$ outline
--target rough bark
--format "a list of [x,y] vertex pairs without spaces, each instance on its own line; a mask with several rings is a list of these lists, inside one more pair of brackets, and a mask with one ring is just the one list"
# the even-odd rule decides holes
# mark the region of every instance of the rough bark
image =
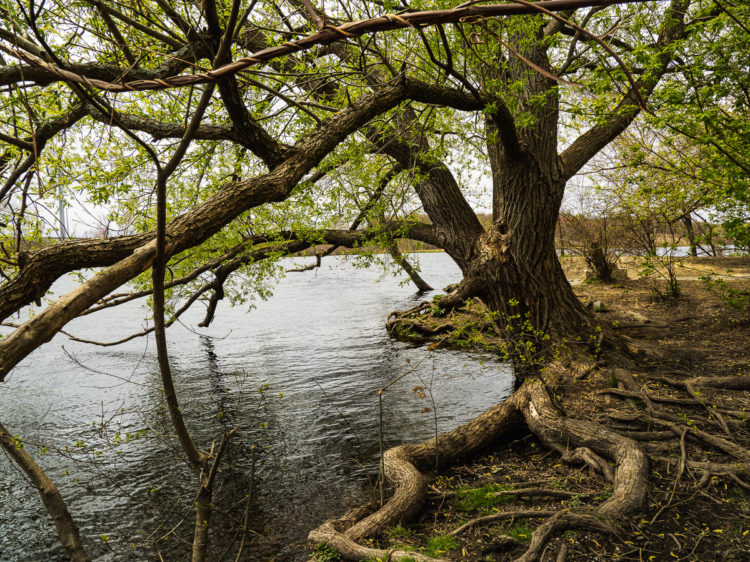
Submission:
[[[552,80],[531,69],[522,61],[513,56],[508,62],[509,79],[523,82],[522,110],[534,115],[534,124],[522,127],[496,123],[492,130],[497,132],[487,140],[496,144],[490,162],[493,169],[493,223],[489,232],[477,241],[477,261],[470,274],[480,280],[484,289],[481,295],[490,308],[511,316],[515,314],[528,315],[535,328],[560,335],[579,333],[589,322],[588,315],[575,296],[563,273],[555,252],[554,234],[565,185],[557,161],[558,99]],[[523,53],[527,59],[546,71],[551,71],[547,53],[540,38]],[[531,101],[540,96],[547,98],[544,105],[535,104]],[[510,134],[518,138],[518,145],[506,141]],[[518,305],[508,303],[511,296]]]
[[[460,266],[465,277],[457,290],[440,304],[446,308],[457,306],[467,297],[480,296],[491,309],[509,316],[527,315],[536,329],[561,335],[579,334],[591,324],[589,315],[576,298],[562,271],[555,252],[554,233],[565,184],[557,155],[557,133],[558,103],[553,81],[529,69],[522,61],[512,60],[509,64],[509,79],[525,82],[525,90],[522,99],[522,109],[535,115],[534,125],[518,128],[507,108],[486,121],[487,141],[493,184],[493,223],[486,233],[474,217],[451,174],[444,166],[420,159],[419,153],[425,150],[425,142],[419,139],[408,143],[392,140],[384,149],[403,165],[416,163],[428,177],[418,188],[417,192],[440,237],[441,245]],[[523,54],[539,67],[550,70],[546,52],[540,43]],[[548,101],[542,107],[534,101],[545,95]]]
[[[536,43],[525,48],[522,55],[548,75],[532,70],[516,56],[508,60],[508,79],[525,84],[518,111],[534,116],[531,124],[519,128],[503,105],[487,124],[487,143],[493,183],[493,223],[486,233],[468,217],[467,205],[454,180],[445,167],[420,157],[426,148],[424,139],[391,140],[383,149],[401,164],[419,167],[428,177],[416,190],[440,237],[441,245],[461,267],[464,279],[457,290],[441,303],[445,308],[458,306],[468,296],[479,296],[494,310],[509,316],[520,315],[523,321],[528,317],[535,329],[560,336],[588,336],[593,328],[592,318],[575,296],[563,273],[555,252],[554,235],[566,181],[594,155],[621,133],[638,114],[637,92],[631,87],[609,119],[586,132],[558,157],[557,151],[558,103],[554,80],[548,77],[552,71],[540,27]],[[685,0],[673,0],[664,20],[657,43],[659,66],[636,84],[641,96],[649,96],[672,60],[664,48],[684,35]],[[540,97],[547,98],[544,104],[537,103]]]
[[126,258],[96,275],[88,281],[56,301],[39,314],[23,324],[9,335],[0,341],[0,381],[4,380],[5,376],[16,364],[42,344],[48,341],[70,321],[107,294],[149,268],[152,264],[156,249],[155,240],[143,246]]

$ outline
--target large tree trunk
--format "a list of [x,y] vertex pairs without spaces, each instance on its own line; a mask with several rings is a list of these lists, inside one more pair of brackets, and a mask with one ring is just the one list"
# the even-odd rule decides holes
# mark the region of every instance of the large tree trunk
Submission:
[[[485,120],[487,145],[493,188],[493,223],[486,233],[463,232],[463,236],[473,238],[473,251],[470,259],[462,260],[461,245],[446,245],[445,249],[457,262],[464,272],[464,281],[454,300],[477,294],[491,309],[512,317],[520,313],[520,325],[528,318],[534,329],[560,336],[579,335],[590,323],[590,316],[574,294],[563,272],[555,251],[555,230],[566,181],[557,151],[558,100],[553,81],[528,67],[526,63],[514,57],[507,60],[508,79],[525,83],[519,111],[534,116],[529,125],[519,126],[509,111],[488,115]],[[539,43],[528,46],[524,56],[546,70],[550,69],[539,28]],[[544,104],[539,103],[540,96],[547,98]]]
[[581,329],[589,324],[589,314],[574,294],[563,272],[555,251],[554,238],[555,226],[564,187],[563,183],[552,177],[540,177],[538,163],[527,157],[511,164],[506,162],[500,183],[496,188],[495,219],[489,231],[476,241],[476,253],[464,276],[491,310],[510,316],[521,314],[523,321],[528,317],[535,329],[559,335],[570,335],[580,333]]
[[456,180],[445,164],[425,157],[430,148],[426,140],[405,129],[412,124],[405,119],[397,136],[392,134],[387,142],[374,137],[373,141],[403,167],[418,167],[426,175],[416,190],[432,222],[439,243],[461,269],[464,277],[457,289],[441,302],[441,307],[449,308],[461,305],[466,298],[480,296],[492,310],[511,316],[520,313],[524,318],[527,313],[535,329],[563,336],[579,334],[590,316],[575,296],[563,272],[555,252],[554,237],[556,223],[565,185],[558,167],[557,147],[556,102],[549,112],[538,120],[539,125],[523,131],[521,139],[527,136],[535,141],[536,153],[506,145],[493,122],[489,122],[487,143],[491,158],[493,189],[493,224],[486,232],[463,196]]

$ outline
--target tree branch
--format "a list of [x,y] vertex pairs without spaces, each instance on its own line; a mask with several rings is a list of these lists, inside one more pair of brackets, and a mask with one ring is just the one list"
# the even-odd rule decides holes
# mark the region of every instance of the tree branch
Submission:
[[[326,120],[316,130],[297,142],[293,155],[267,174],[243,181],[226,183],[216,194],[192,211],[173,220],[166,230],[165,256],[169,257],[204,242],[245,211],[264,203],[281,201],[287,198],[299,181],[339,143],[374,117],[398,105],[406,95],[405,89],[399,85],[361,96],[352,105]],[[46,290],[61,273],[85,267],[95,259],[114,264],[51,305],[45,310],[0,341],[0,382],[15,365],[37,347],[50,339],[68,322],[110,292],[150,267],[155,251],[154,232],[112,244],[120,247],[120,252],[113,252],[105,240],[91,245],[105,250],[106,257],[98,252],[93,256],[76,254],[83,245],[73,242],[58,254],[64,259],[51,267],[43,263],[32,276],[30,288],[18,282],[29,279],[30,269],[23,267],[18,276],[0,287],[0,319],[30,302],[40,289]],[[134,252],[122,252],[122,248],[137,241],[143,245]]]
[[469,18],[483,18],[535,13],[541,8],[550,12],[589,6],[606,6],[615,4],[644,2],[648,0],[548,0],[527,5],[511,4],[460,7],[452,9],[405,13],[399,15],[389,14],[371,19],[347,23],[339,27],[329,26],[313,35],[264,49],[249,56],[238,59],[219,68],[195,74],[174,76],[156,80],[136,80],[118,83],[95,79],[86,75],[61,69],[34,55],[12,47],[5,49],[12,55],[44,68],[64,79],[77,82],[108,91],[154,90],[215,81],[225,76],[282,56],[309,49],[316,45],[327,45],[343,38],[409,27],[461,22]]
[[88,562],[90,559],[82,543],[77,526],[72,518],[58,489],[45,473],[27,452],[19,439],[12,437],[6,429],[0,423],[0,444],[6,452],[24,472],[38,492],[48,512],[52,517],[61,543],[72,562]]
[[29,155],[9,176],[5,183],[0,190],[0,201],[6,198],[12,190],[19,178],[35,164],[46,144],[58,133],[71,127],[87,114],[82,105],[79,104],[74,106],[66,113],[57,118],[38,127],[34,133],[33,138],[25,141],[31,145],[31,150]]
[[[140,67],[123,67],[106,65],[99,63],[66,63],[68,70],[75,74],[106,82],[118,82],[124,79],[141,80],[158,80],[174,75],[197,61],[211,55],[203,43],[196,43],[182,46],[179,50],[169,55],[163,63],[152,69]],[[46,67],[40,66],[32,62],[31,64],[11,65],[0,67],[0,85],[7,85],[16,83],[31,82],[43,86],[66,79],[58,73]],[[35,54],[42,60],[45,58]]]
[[[576,139],[560,156],[563,177],[568,180],[579,171],[589,160],[627,128],[641,111],[636,94],[635,88],[631,87],[619,103],[608,120],[603,123],[595,125]],[[684,19],[689,0],[672,0],[669,10],[664,19],[655,48],[659,64],[657,68],[640,79],[636,85],[642,96],[648,98],[654,90],[662,76],[666,73],[669,63],[673,60],[667,47],[685,36],[685,28]]]

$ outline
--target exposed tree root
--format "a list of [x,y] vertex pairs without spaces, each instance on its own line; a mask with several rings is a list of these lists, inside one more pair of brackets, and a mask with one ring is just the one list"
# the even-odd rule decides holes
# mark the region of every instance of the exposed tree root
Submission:
[[[619,517],[640,508],[645,498],[648,465],[645,453],[636,441],[622,436],[594,422],[574,419],[564,415],[553,403],[545,386],[538,381],[525,382],[512,397],[467,424],[439,437],[416,445],[403,445],[387,451],[384,458],[385,476],[394,489],[393,496],[382,508],[354,524],[344,521],[328,521],[309,535],[308,542],[313,545],[323,542],[338,549],[344,557],[361,558],[384,555],[368,553],[352,541],[381,533],[389,526],[413,514],[420,509],[426,498],[429,478],[420,471],[434,467],[436,454],[442,466],[475,452],[496,440],[518,435],[524,419],[527,427],[546,444],[562,453],[564,460],[586,462],[607,476],[614,484],[614,494],[596,509],[598,514],[610,517]],[[556,530],[584,526],[592,530],[610,532],[611,528],[594,517],[587,515],[559,514],[534,510],[527,513],[495,514],[488,519],[472,521],[470,526],[486,521],[514,516],[523,517],[555,516],[554,523],[541,527],[540,539],[532,540],[531,557]],[[613,471],[602,457],[615,463]]]
[[481,300],[475,297],[468,306],[466,301],[459,301],[452,298],[452,293],[434,302],[422,302],[407,310],[391,312],[386,321],[386,329],[392,334],[398,337],[405,337],[411,339],[423,339],[433,337],[438,334],[451,333],[460,334],[464,328],[469,326],[476,331],[481,331],[486,342],[490,339],[490,334],[495,324],[487,317],[487,308]]
[[498,512],[485,516],[476,518],[469,521],[449,533],[449,534],[455,536],[475,526],[499,520],[517,518],[538,518],[551,517],[557,515],[557,511],[533,510],[524,510],[520,511]]
[[593,495],[591,494],[581,494],[574,492],[570,492],[562,490],[554,490],[535,487],[536,488],[523,488],[515,490],[508,490],[494,493],[495,496],[507,496],[532,497],[570,498],[585,495]]
[[[729,499],[716,495],[720,489],[740,494],[750,490],[750,450],[746,428],[750,376],[735,373],[740,362],[712,377],[686,368],[683,356],[672,357],[663,344],[654,354],[648,341],[638,341],[645,351],[632,359],[611,351],[594,361],[572,356],[548,365],[542,378],[528,378],[508,400],[466,425],[418,445],[403,445],[385,453],[385,477],[394,490],[391,499],[378,511],[346,521],[331,521],[309,535],[311,545],[324,540],[348,557],[389,556],[386,548],[375,554],[352,550],[359,539],[376,536],[420,510],[429,490],[437,512],[434,521],[425,515],[413,530],[419,537],[421,532],[448,534],[463,542],[468,551],[474,540],[473,557],[488,552],[514,550],[519,560],[565,559],[570,548],[578,557],[583,553],[579,542],[549,541],[566,529],[579,529],[608,534],[610,547],[623,532],[630,538],[640,536],[644,543],[655,540],[651,525],[681,530],[657,535],[674,538],[659,546],[687,558],[701,541],[708,542],[708,528],[684,519],[674,524],[676,507],[682,510],[699,501],[712,503],[711,510],[727,509]],[[462,525],[457,520],[463,491],[443,490],[442,482],[430,487],[427,474],[436,467],[435,456],[443,468],[492,444],[515,441],[527,431],[537,439],[518,443],[541,443],[551,451],[541,455],[529,445],[512,445],[506,450],[521,451],[525,469],[512,468],[525,488],[489,491],[487,495],[525,497],[531,504],[508,507],[489,514],[479,513]],[[482,330],[482,315],[470,306],[455,312],[434,311],[443,301],[422,304],[389,318],[389,330],[408,330],[422,337],[441,332],[443,340],[471,329]],[[579,493],[559,489],[535,488],[539,482],[527,482],[537,463],[546,465],[549,474],[561,473],[542,462],[550,452],[557,452],[565,464],[583,465],[612,484],[612,490],[602,490],[601,480]],[[458,483],[466,472],[477,487],[463,490],[481,490],[486,483],[503,483],[493,460],[485,460],[479,470],[458,470],[453,473]],[[523,544],[506,532],[519,517],[538,524],[525,553],[519,552]],[[727,532],[730,526],[739,537],[745,528],[740,521],[725,517],[715,533]],[[633,550],[634,556],[639,556],[639,542],[625,541]],[[516,455],[507,466],[518,464]],[[404,556],[420,559],[411,551]]]
[[[566,415],[552,397],[547,386],[536,380],[527,382],[509,399],[468,424],[439,437],[437,447],[434,438],[417,445],[403,445],[390,450],[385,454],[385,476],[394,488],[394,496],[380,509],[357,522],[329,521],[309,535],[309,543],[316,544],[323,541],[336,548],[346,557],[357,558],[390,556],[391,560],[406,556],[419,559],[414,552],[388,551],[359,546],[355,540],[379,534],[388,527],[412,515],[423,505],[428,489],[428,477],[422,472],[434,467],[436,453],[442,467],[474,452],[493,441],[518,434],[523,428],[522,419],[527,428],[547,446],[559,452],[566,463],[587,465],[613,483],[613,495],[595,509],[595,513],[615,521],[642,508],[648,488],[648,461],[643,447],[634,438],[659,441],[674,436],[680,451],[677,474],[670,498],[659,513],[670,506],[676,485],[686,470],[702,470],[699,487],[705,486],[712,477],[725,477],[744,489],[750,489],[750,484],[743,479],[750,461],[750,452],[728,439],[674,420],[676,416],[658,410],[653,404],[662,403],[672,406],[703,407],[703,401],[697,398],[668,400],[649,396],[628,372],[619,369],[613,374],[626,388],[611,393],[631,402],[634,398],[646,412],[611,412],[611,416],[623,422],[635,422],[666,428],[666,431],[642,431],[632,428],[630,437],[623,434],[630,426],[614,430],[595,422]],[[449,533],[456,536],[475,526],[513,518],[550,518],[534,532],[531,544],[520,560],[537,560],[551,537],[563,530],[576,528],[611,534],[614,528],[593,515],[539,509],[501,512],[473,519]],[[702,462],[689,459],[686,448],[687,438],[712,447],[738,460],[740,464]],[[495,493],[499,495],[571,497],[571,492],[530,488]],[[504,545],[510,545],[514,539],[504,536]]]
[[421,562],[444,562],[439,559],[430,557],[413,551],[393,550],[387,550],[368,547],[358,544],[334,528],[333,522],[327,521],[308,535],[308,542],[313,545],[325,543],[336,548],[344,559],[358,560],[365,559],[377,559],[393,561],[401,560],[405,558]]
[[492,441],[515,434],[522,430],[522,421],[517,404],[518,399],[514,396],[466,424],[438,437],[436,445],[436,439],[430,439],[419,444],[406,444],[386,451],[384,458],[385,477],[394,488],[394,493],[387,503],[376,512],[353,524],[343,521],[328,521],[309,535],[308,543],[315,546],[324,536],[326,542],[342,552],[351,548],[350,541],[379,534],[390,525],[411,515],[421,508],[426,497],[429,478],[421,472],[435,466],[436,454],[440,465],[449,465],[459,458],[471,455]]
[[409,454],[408,446],[401,446],[385,451],[384,458],[385,477],[395,489],[394,494],[384,506],[373,514],[363,519],[344,532],[346,536],[355,539],[378,534],[395,521],[412,516],[421,508],[426,498],[427,489],[429,478],[418,470],[413,463],[417,461]]
[[376,535],[392,524],[415,512],[420,508],[426,497],[428,478],[419,471],[434,468],[436,455],[440,466],[450,465],[460,458],[464,458],[474,454],[490,442],[518,434],[523,428],[515,397],[511,397],[468,423],[438,437],[437,444],[435,439],[430,439],[418,444],[406,444],[387,451],[385,455],[385,477],[395,490],[393,496],[379,511],[356,524],[347,531],[346,535],[351,538],[358,538]]
[[541,556],[544,548],[551,537],[558,532],[573,529],[584,529],[596,531],[602,533],[613,533],[613,528],[591,515],[585,515],[568,512],[558,512],[537,528],[532,537],[531,543],[524,555],[517,559],[517,562],[530,562],[538,560]]
[[[598,507],[598,512],[602,515],[616,517],[631,513],[641,507],[645,498],[647,486],[648,463],[645,452],[637,442],[620,435],[595,422],[570,418],[561,414],[553,404],[545,387],[539,384],[527,386],[528,404],[523,410],[529,428],[547,445],[558,450],[571,446],[590,449],[570,458],[591,458],[595,452],[615,462],[615,469],[611,479],[614,485],[614,492],[611,498]],[[594,463],[604,469],[600,461],[594,460]]]

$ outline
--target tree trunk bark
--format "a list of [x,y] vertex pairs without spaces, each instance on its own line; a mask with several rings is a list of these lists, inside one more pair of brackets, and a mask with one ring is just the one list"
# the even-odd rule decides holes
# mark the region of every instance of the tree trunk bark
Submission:
[[[485,118],[486,141],[493,185],[493,223],[487,232],[478,233],[464,230],[461,235],[473,241],[470,259],[462,259],[461,250],[466,244],[454,244],[450,239],[444,247],[464,271],[464,280],[451,301],[475,295],[483,299],[490,309],[517,319],[519,325],[529,320],[533,329],[561,337],[581,334],[582,330],[591,324],[590,315],[577,299],[565,277],[555,251],[555,232],[566,181],[563,172],[563,164],[557,153],[558,100],[553,81],[528,67],[526,63],[512,56],[508,61],[508,79],[524,83],[524,93],[519,97],[520,106],[513,115],[499,111]],[[551,69],[540,35],[539,42],[528,46],[523,55],[543,69]],[[523,125],[518,125],[515,121],[520,113],[533,117]],[[440,223],[425,203],[425,209],[435,224]],[[447,199],[442,202],[443,211],[447,206]]]
[[559,336],[577,334],[590,323],[590,316],[573,292],[565,276],[555,251],[554,236],[556,223],[564,186],[552,177],[540,177],[534,162],[521,161],[510,167],[506,163],[495,210],[496,218],[488,232],[478,238],[476,245],[476,253],[465,275],[478,288],[477,292],[492,311],[498,311],[508,316],[521,315],[521,320],[528,318],[535,329]]
[[686,231],[686,236],[688,240],[689,244],[689,256],[696,257],[697,255],[697,246],[692,217],[690,212],[688,210],[681,218]]

